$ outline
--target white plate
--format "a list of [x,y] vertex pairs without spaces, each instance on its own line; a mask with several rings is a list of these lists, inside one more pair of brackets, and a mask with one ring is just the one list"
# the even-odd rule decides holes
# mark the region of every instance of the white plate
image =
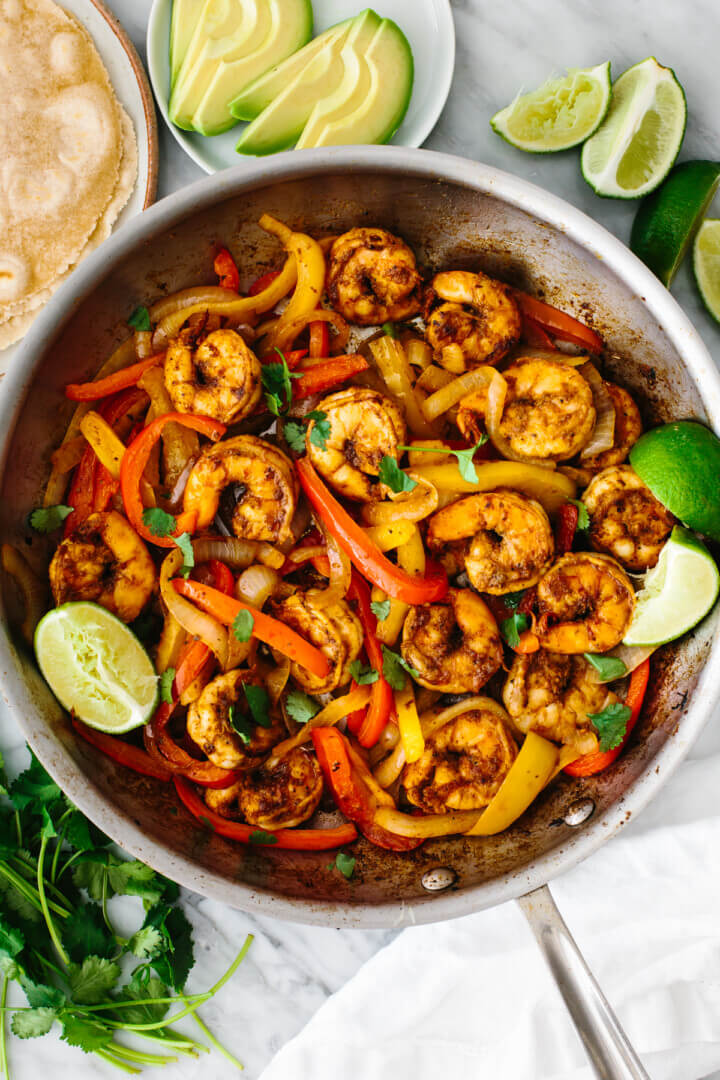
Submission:
[[[435,126],[449,93],[455,58],[455,35],[450,0],[379,0],[371,5],[382,16],[394,19],[407,36],[413,52],[415,68],[415,82],[409,107],[403,123],[391,141],[395,144],[416,147],[421,145]],[[175,139],[195,162],[209,174],[238,164],[247,159],[235,152],[235,145],[244,125],[240,124],[220,135],[209,137],[181,130],[170,122],[167,111],[170,81],[169,40],[172,0],[154,0],[149,20],[147,40],[148,70],[159,108]],[[316,34],[364,9],[363,0],[313,0]]]
[[[127,111],[135,128],[138,150],[138,177],[135,187],[114,226],[113,231],[154,202],[157,184],[158,158],[158,132],[152,94],[143,66],[132,43],[119,22],[100,0],[58,0],[59,6],[75,16],[83,25],[92,38],[106,68],[117,97]],[[14,354],[22,344],[22,340],[0,352],[0,374],[6,370]]]

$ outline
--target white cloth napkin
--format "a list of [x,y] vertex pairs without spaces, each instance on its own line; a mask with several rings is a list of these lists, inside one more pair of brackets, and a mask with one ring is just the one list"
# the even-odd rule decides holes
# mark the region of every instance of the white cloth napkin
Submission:
[[[551,1080],[591,1080],[594,1076],[558,992],[517,905],[506,905],[444,924],[407,929],[366,964],[354,978],[324,1004],[302,1032],[281,1050],[260,1080]],[[711,732],[705,752],[684,764],[648,810],[590,859],[552,884],[552,894],[653,1080],[701,1080],[720,1068],[720,739]]]

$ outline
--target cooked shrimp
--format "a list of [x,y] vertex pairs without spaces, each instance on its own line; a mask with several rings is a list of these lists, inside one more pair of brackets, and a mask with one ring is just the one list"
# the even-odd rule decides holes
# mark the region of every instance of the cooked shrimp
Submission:
[[259,402],[261,393],[261,364],[241,336],[233,329],[217,329],[207,335],[201,343],[196,345],[192,330],[186,329],[168,347],[164,365],[165,385],[175,408],[179,412],[207,416],[226,424],[243,419],[251,413]]
[[464,564],[471,583],[478,591],[497,595],[525,589],[536,583],[551,565],[554,553],[553,533],[546,513],[542,506],[532,498],[514,491],[500,489],[463,498],[439,511],[430,518],[426,540],[431,550],[442,552],[445,545],[467,538],[464,548]]
[[404,624],[401,650],[404,660],[417,671],[416,681],[430,689],[448,693],[478,692],[501,665],[503,657],[502,643],[494,617],[484,601],[469,589],[449,589],[447,603],[426,604],[411,608]]
[[632,397],[624,388],[606,381],[605,385],[614,405],[615,415],[614,443],[613,448],[582,459],[581,466],[591,471],[599,471],[611,465],[619,465],[625,460],[631,448],[642,433],[642,423],[639,411]]
[[532,731],[555,742],[574,747],[581,754],[594,753],[598,748],[598,742],[589,714],[602,712],[605,708],[619,699],[595,678],[587,661],[581,656],[570,656],[541,649],[532,654],[515,656],[503,692],[503,701],[518,730],[524,733]]
[[289,751],[271,771],[260,768],[243,774],[237,782],[224,789],[205,789],[206,804],[216,812],[227,817],[241,817],[249,824],[265,829],[291,828],[302,823],[312,816],[323,794],[323,774],[314,755],[301,747]]
[[424,752],[417,762],[405,766],[402,778],[408,800],[428,813],[444,813],[448,811],[481,809],[489,804],[505,778],[517,754],[517,747],[509,731],[497,713],[488,709],[474,708],[453,718],[426,738]]
[[522,327],[520,314],[507,286],[483,274],[464,271],[449,271],[436,274],[431,283],[432,295],[444,302],[430,310],[426,322],[426,339],[433,349],[436,361],[443,366],[443,350],[451,345],[459,347],[466,367],[471,368],[484,364],[496,364],[519,339]]
[[420,308],[420,277],[413,252],[400,238],[381,228],[357,227],[336,238],[331,247],[328,258],[327,293],[332,307],[349,321],[359,325],[379,325],[387,321],[402,321],[416,315]]
[[298,589],[291,596],[271,602],[271,611],[274,616],[291,627],[322,651],[329,663],[330,669],[326,677],[320,678],[294,662],[290,666],[291,675],[304,689],[315,694],[332,691],[346,684],[351,678],[349,666],[359,655],[363,642],[363,633],[361,624],[346,602],[342,600],[328,606],[323,606],[317,602],[318,593],[315,589],[302,590]]
[[476,443],[486,434],[484,422],[487,404],[488,388],[484,387],[479,390],[466,396],[459,402],[456,417],[456,424],[461,434],[472,443]]
[[281,717],[273,718],[269,726],[260,726],[251,719],[247,725],[248,734],[241,736],[233,725],[233,720],[247,720],[250,716],[247,700],[243,686],[260,684],[240,668],[215,677],[204,689],[188,710],[186,725],[188,735],[216,766],[222,768],[236,770],[252,769],[258,765],[276,744],[282,740],[286,733]]
[[629,571],[642,572],[656,565],[661,550],[671,532],[675,522],[674,518],[655,497],[630,466],[611,466],[596,474],[582,495],[590,517],[590,539],[594,549],[611,555]]
[[91,513],[58,547],[49,566],[50,583],[56,604],[81,600],[97,602],[129,624],[137,617],[149,599],[155,583],[155,567],[144,543],[122,515],[114,511]]
[[524,457],[532,457],[556,461],[568,460],[581,450],[591,437],[596,417],[591,387],[582,375],[570,365],[544,359],[531,359],[512,364],[503,373],[508,386],[499,432],[506,438],[513,450]]
[[240,539],[281,543],[291,538],[290,524],[297,504],[298,484],[292,464],[283,452],[269,442],[251,435],[240,435],[206,448],[193,466],[188,478],[184,496],[184,510],[198,512],[196,529],[208,528],[218,511],[221,496],[225,489],[231,488],[234,504],[231,522],[233,531]]
[[331,428],[323,449],[311,441],[315,421],[308,426],[306,445],[308,455],[314,466],[332,486],[344,496],[365,502],[385,497],[387,487],[377,481],[381,461],[385,455],[398,459],[397,445],[406,442],[406,428],[404,419],[397,405],[389,398],[372,389],[352,387],[330,395],[319,402],[317,409],[325,414]]
[[538,610],[540,617],[536,628],[542,648],[565,654],[608,652],[621,641],[631,621],[635,605],[634,591],[625,571],[610,557],[599,554],[580,552],[563,555],[537,585]]

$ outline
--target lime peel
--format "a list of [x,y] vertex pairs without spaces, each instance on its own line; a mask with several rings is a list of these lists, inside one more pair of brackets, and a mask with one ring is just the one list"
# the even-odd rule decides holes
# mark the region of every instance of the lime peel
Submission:
[[720,219],[706,219],[700,227],[696,235],[693,252],[693,269],[697,286],[706,308],[716,321],[720,322]]
[[720,591],[720,572],[705,545],[686,529],[676,526],[662,550],[656,567],[647,573],[643,588],[637,596],[634,616],[624,640],[626,646],[657,646],[676,639],[697,625],[713,607]]

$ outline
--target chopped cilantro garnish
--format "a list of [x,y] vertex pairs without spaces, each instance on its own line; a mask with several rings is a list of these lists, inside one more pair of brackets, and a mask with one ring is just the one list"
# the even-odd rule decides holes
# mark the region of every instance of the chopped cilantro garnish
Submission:
[[403,690],[406,681],[405,672],[413,677],[417,677],[419,673],[415,668],[408,664],[400,654],[394,652],[384,645],[382,645],[383,661],[383,675],[385,679],[394,690]]
[[375,683],[379,677],[378,672],[370,666],[363,665],[361,661],[357,659],[350,663],[349,668],[351,674],[356,683],[360,686]]
[[238,641],[244,643],[250,640],[254,626],[254,618],[251,612],[246,610],[240,610],[232,624],[232,629],[235,637]]
[[176,519],[170,514],[158,507],[150,507],[143,510],[142,517],[142,521],[145,526],[154,536],[162,538],[169,536],[176,530],[177,524]]
[[168,667],[162,673],[160,677],[159,691],[161,701],[171,705],[173,701],[172,687],[176,672],[175,667]]
[[28,522],[31,528],[35,531],[42,534],[47,534],[55,531],[73,511],[73,508],[59,504],[53,506],[37,508],[30,513],[28,518]]
[[456,457],[461,478],[469,482],[478,483],[478,476],[474,464],[473,458],[478,449],[488,441],[488,435],[483,435],[475,446],[461,450],[453,449],[449,447],[398,446],[398,451],[424,452],[442,454],[451,454]]
[[151,331],[151,322],[148,309],[144,306],[138,306],[127,320],[127,324],[134,329],[140,331]]
[[379,621],[384,621],[389,616],[391,605],[390,599],[387,599],[382,601],[371,601],[371,609],[373,613]]
[[585,658],[597,672],[601,682],[606,682],[621,678],[627,674],[627,665],[620,659],[615,657],[589,653],[583,653]]
[[417,482],[410,477],[402,470],[399,467],[396,459],[388,455],[384,455],[381,461],[379,469],[379,480],[392,490],[394,493],[407,492],[412,490],[417,486]]
[[356,858],[341,851],[337,853],[334,864],[335,868],[349,881],[353,876],[356,863]]
[[249,837],[249,841],[254,844],[263,845],[272,845],[277,843],[277,836],[273,833],[260,829],[259,829],[252,832]]
[[514,649],[519,645],[519,635],[529,628],[530,622],[529,616],[523,612],[514,611],[510,617],[502,621],[500,625],[500,630],[503,637],[509,646]]
[[627,723],[631,715],[631,709],[626,705],[615,702],[609,705],[599,713],[587,714],[599,736],[599,748],[601,752],[612,750],[621,744],[625,736],[627,728]]
[[253,718],[256,724],[266,728],[271,726],[271,720],[269,716],[269,696],[266,690],[262,687],[251,684],[244,684],[243,689]]
[[299,724],[303,725],[318,713],[322,707],[317,701],[301,690],[295,689],[289,692],[287,696],[285,705],[288,715]]
[[195,565],[195,560],[191,537],[189,533],[181,533],[178,537],[174,538],[174,542],[182,552],[183,556],[183,565],[181,570],[183,577],[187,578],[191,570]]

